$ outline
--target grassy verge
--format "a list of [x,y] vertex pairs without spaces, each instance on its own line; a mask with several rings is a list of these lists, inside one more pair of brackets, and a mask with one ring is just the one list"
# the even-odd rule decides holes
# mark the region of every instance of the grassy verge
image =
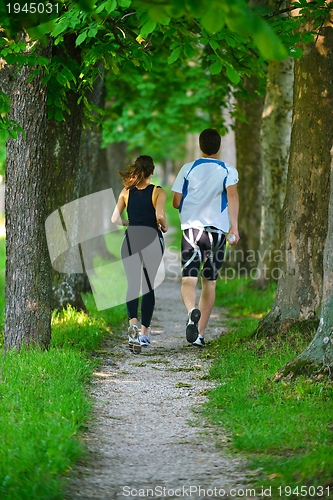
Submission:
[[170,246],[176,251],[180,252],[180,249],[182,233],[180,226],[179,211],[175,209],[172,205],[173,192],[170,189],[170,187],[165,187],[165,189],[167,196],[165,207],[166,216],[169,228],[169,235],[167,232],[169,242],[169,246]]
[[[52,347],[46,352],[37,349],[11,353],[0,357],[0,442],[0,498],[14,500],[61,500],[66,479],[73,465],[85,451],[80,439],[80,433],[90,419],[91,401],[88,392],[89,382],[98,361],[98,348],[105,337],[111,335],[116,337],[126,314],[124,305],[103,311],[97,312],[92,296],[88,294],[84,299],[90,313],[89,317],[72,309],[53,315],[52,322]],[[4,297],[4,273],[5,261],[4,238],[0,242],[0,297]],[[3,326],[4,312],[4,299],[0,301],[0,317]],[[3,327],[1,332],[1,346],[3,343]]]
[[248,455],[250,466],[257,472],[254,481],[257,487],[271,488],[272,499],[289,498],[331,498],[333,483],[333,463],[331,459],[333,435],[332,412],[333,384],[323,379],[313,380],[301,377],[290,383],[276,383],[272,377],[283,364],[292,359],[307,346],[315,332],[305,335],[299,331],[292,332],[285,338],[254,340],[251,335],[261,316],[269,310],[274,298],[274,285],[264,292],[256,290],[248,280],[235,280],[226,282],[219,280],[217,288],[217,305],[228,308],[228,333],[211,344],[206,355],[217,357],[211,368],[211,375],[219,384],[210,394],[204,413],[216,424],[228,428],[232,438],[232,448]]

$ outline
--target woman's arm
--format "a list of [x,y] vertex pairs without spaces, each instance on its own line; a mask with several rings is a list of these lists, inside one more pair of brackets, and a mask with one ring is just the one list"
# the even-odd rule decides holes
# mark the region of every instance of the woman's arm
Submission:
[[156,199],[155,203],[156,219],[159,226],[160,224],[160,229],[165,233],[168,229],[167,221],[166,220],[165,211],[166,193],[164,189],[160,188],[156,188]]
[[118,198],[118,201],[111,218],[112,223],[119,225],[126,226],[128,226],[129,222],[130,221],[121,218],[122,213],[126,207],[126,201],[125,203],[127,189],[123,188]]

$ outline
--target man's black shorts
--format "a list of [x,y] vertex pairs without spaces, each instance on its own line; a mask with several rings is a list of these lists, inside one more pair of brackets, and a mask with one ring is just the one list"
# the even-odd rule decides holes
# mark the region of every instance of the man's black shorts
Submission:
[[183,231],[181,248],[182,266],[182,277],[198,277],[202,266],[201,276],[207,280],[216,280],[224,260],[226,237],[225,233],[213,227],[208,227],[204,229],[187,229]]

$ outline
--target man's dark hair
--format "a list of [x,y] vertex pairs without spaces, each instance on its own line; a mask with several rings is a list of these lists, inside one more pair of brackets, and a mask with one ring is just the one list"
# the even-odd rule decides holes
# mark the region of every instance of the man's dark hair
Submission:
[[199,145],[202,152],[207,155],[211,155],[215,154],[219,151],[221,143],[221,137],[217,130],[213,129],[206,129],[201,132],[199,139]]

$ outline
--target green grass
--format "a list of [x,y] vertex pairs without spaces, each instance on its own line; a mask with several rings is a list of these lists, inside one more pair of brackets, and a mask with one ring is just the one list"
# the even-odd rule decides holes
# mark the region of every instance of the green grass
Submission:
[[45,352],[34,350],[10,353],[1,359],[1,387],[0,431],[2,444],[0,450],[0,498],[8,498],[12,500],[51,499],[61,498],[63,482],[60,475],[65,474],[83,452],[78,432],[89,415],[90,403],[85,388],[91,374],[93,364],[80,353],[69,350],[52,350]]
[[170,187],[165,187],[167,198],[165,206],[165,210],[167,221],[169,228],[170,232],[168,236],[169,240],[169,245],[176,251],[180,252],[181,244],[182,230],[181,232],[180,226],[179,211],[172,206],[173,193],[170,189]]
[[271,283],[265,291],[260,291],[254,287],[252,280],[243,278],[234,279],[230,280],[226,279],[222,276],[217,282],[216,293],[216,306],[228,308],[228,314],[232,317],[236,317],[239,315],[246,318],[255,317],[259,318],[266,314],[270,310],[273,303],[276,291],[276,283]]
[[1,332],[3,332],[4,325],[5,307],[5,292],[4,294],[5,288],[5,239],[3,236],[0,240],[0,350],[3,344],[3,336]]
[[[66,479],[75,463],[86,452],[80,437],[90,418],[91,402],[88,389],[92,374],[98,362],[98,350],[103,340],[110,335],[117,339],[126,315],[125,305],[98,312],[92,294],[85,294],[84,300],[89,312],[88,316],[70,308],[60,313],[54,313],[52,319],[52,338],[50,350],[46,351],[36,349],[22,350],[19,354],[15,351],[0,356],[0,498],[14,500],[62,500]],[[2,322],[1,345],[3,344],[5,241],[0,239],[0,317]]]
[[[332,486],[333,468],[332,460],[333,422],[331,413],[333,394],[332,383],[326,380],[301,377],[292,382],[275,382],[273,378],[275,372],[304,349],[311,339],[312,334],[295,331],[284,337],[256,340],[251,336],[260,318],[268,312],[273,302],[276,288],[273,284],[264,291],[256,290],[249,280],[223,280],[218,280],[216,305],[225,308],[229,332],[210,344],[201,355],[215,358],[209,375],[218,383],[204,408],[204,414],[215,424],[227,429],[232,437],[232,450],[248,456],[249,465],[254,471],[254,487],[272,487],[274,500],[287,497],[279,494],[278,487],[291,486]],[[111,335],[116,339],[126,315],[125,304],[98,312],[92,295],[86,294],[84,299],[90,313],[89,317],[70,308],[52,316],[52,345],[48,351],[24,350],[19,354],[15,352],[0,357],[0,441],[0,497],[12,500],[62,500],[66,479],[75,463],[85,451],[80,439],[80,434],[90,420],[91,402],[88,391],[92,373],[99,359],[94,356],[104,338]],[[4,290],[5,240],[0,239],[0,289]],[[4,294],[0,293],[0,317],[3,324],[4,312]],[[299,498],[296,494],[287,494],[288,498]],[[118,247],[118,242],[112,241],[111,245]]]
[[[209,401],[205,407],[205,415],[215,423],[228,429],[232,438],[232,448],[247,455],[251,468],[263,471],[256,476],[256,487],[271,487],[274,500],[282,497],[277,487],[292,486],[333,486],[333,462],[331,458],[333,439],[333,422],[332,417],[333,385],[329,380],[300,377],[292,382],[274,382],[274,375],[284,364],[292,359],[308,345],[315,332],[305,334],[296,330],[283,338],[279,337],[256,340],[251,335],[258,323],[258,319],[270,309],[274,298],[274,285],[263,291],[256,290],[247,280],[235,280],[227,283],[220,281],[217,288],[217,303],[228,308],[228,316],[229,332],[211,344],[208,349],[208,355],[216,357],[211,369],[211,377],[217,382],[217,386],[209,395]],[[298,498],[297,492],[287,498]]]

